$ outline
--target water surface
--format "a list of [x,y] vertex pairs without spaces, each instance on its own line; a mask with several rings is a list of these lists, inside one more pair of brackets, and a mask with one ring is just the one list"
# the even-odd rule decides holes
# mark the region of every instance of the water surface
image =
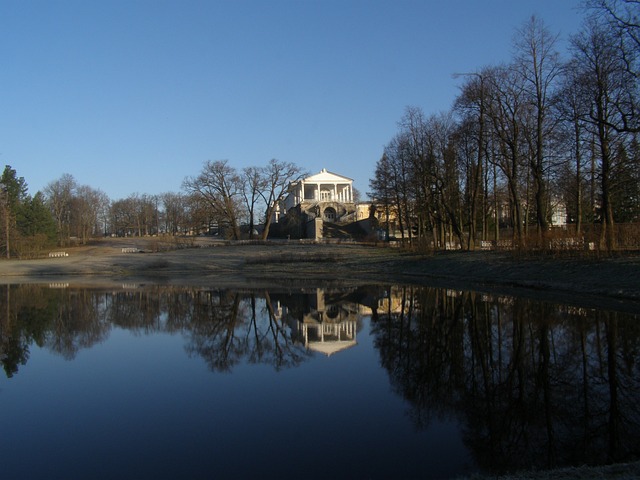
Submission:
[[64,284],[38,285],[0,286],[0,358],[4,372],[0,379],[0,464],[5,478],[447,478],[474,472],[494,474],[523,469],[637,460],[640,437],[640,322],[631,314],[470,292],[406,286],[372,285],[348,290],[320,289],[235,290],[126,284],[109,290],[78,288]]

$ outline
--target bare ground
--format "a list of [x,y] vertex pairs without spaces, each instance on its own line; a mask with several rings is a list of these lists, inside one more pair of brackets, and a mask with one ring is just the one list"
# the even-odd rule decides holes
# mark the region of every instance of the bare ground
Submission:
[[[0,283],[17,283],[62,281],[77,284],[107,284],[126,282],[163,283],[236,287],[257,286],[352,285],[368,283],[429,285],[464,290],[498,291],[547,299],[640,312],[640,254],[628,254],[604,257],[568,254],[552,256],[547,254],[525,255],[508,252],[453,252],[430,254],[411,253],[395,249],[353,244],[301,244],[297,242],[272,243],[261,245],[228,244],[208,238],[199,238],[180,244],[152,238],[135,239],[105,239],[86,246],[65,249],[67,257],[0,261]],[[123,253],[122,248],[137,248],[139,253]]]

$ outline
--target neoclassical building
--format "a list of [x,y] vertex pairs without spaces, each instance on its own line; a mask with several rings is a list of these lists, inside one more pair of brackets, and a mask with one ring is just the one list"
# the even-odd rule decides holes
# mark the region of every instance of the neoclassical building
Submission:
[[317,218],[330,222],[343,222],[356,220],[355,216],[356,208],[354,201],[352,179],[322,169],[319,173],[290,184],[289,193],[276,210],[273,221],[278,222],[282,215],[286,215],[291,209],[298,208],[308,221]]

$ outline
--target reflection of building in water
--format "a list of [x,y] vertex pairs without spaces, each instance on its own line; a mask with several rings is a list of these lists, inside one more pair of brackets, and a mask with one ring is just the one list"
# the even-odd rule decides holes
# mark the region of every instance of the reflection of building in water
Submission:
[[357,325],[355,321],[347,321],[336,324],[332,323],[308,323],[297,321],[297,335],[303,339],[304,346],[311,350],[326,354],[328,356],[356,345],[356,335]]
[[293,340],[301,343],[308,349],[322,353],[328,356],[356,345],[359,315],[357,304],[338,300],[332,301],[329,294],[322,289],[317,289],[312,293],[308,293],[289,295],[273,295],[271,299],[276,300],[276,316],[291,327]]
[[363,316],[371,316],[375,308],[378,314],[386,314],[399,313],[402,311],[407,311],[409,307],[410,299],[402,289],[398,287],[391,287],[388,289],[383,289],[376,291],[373,295],[369,295],[359,300],[359,314]]

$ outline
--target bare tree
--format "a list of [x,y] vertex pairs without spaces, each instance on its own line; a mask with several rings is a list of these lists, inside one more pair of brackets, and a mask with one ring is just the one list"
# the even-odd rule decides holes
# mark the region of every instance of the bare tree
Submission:
[[[466,163],[467,177],[465,184],[470,228],[468,246],[471,251],[475,248],[478,206],[482,198],[486,199],[487,192],[483,187],[483,177],[485,173],[483,165],[487,157],[486,150],[487,141],[486,136],[487,127],[486,123],[487,99],[487,89],[485,83],[486,71],[458,74],[454,76],[464,76],[469,78],[462,87],[462,93],[456,100],[454,109],[462,114],[466,132],[476,136],[475,158],[470,157],[474,153],[469,149]],[[486,213],[483,208],[482,217],[482,224],[483,238],[486,238]]]
[[441,215],[446,226],[450,245],[452,240],[452,235],[456,236],[461,248],[470,247],[469,243],[465,242],[463,229],[463,208],[460,187],[459,168],[456,147],[456,134],[458,128],[454,121],[451,112],[430,116],[427,122],[427,134],[429,149],[433,167],[433,184],[437,197],[437,203],[442,211]]
[[196,177],[188,177],[183,181],[183,186],[187,191],[200,197],[209,207],[214,217],[221,226],[228,227],[232,238],[241,239],[240,224],[240,219],[242,215],[241,197],[242,193],[242,182],[236,170],[228,164],[227,160],[221,161],[206,161],[200,174]]
[[104,192],[100,190],[97,190],[97,200],[98,204],[97,219],[96,217],[97,224],[95,229],[96,233],[101,232],[106,235],[110,227],[109,222],[109,212],[111,204],[111,201],[108,195]]
[[553,122],[554,118],[550,113],[553,98],[552,93],[562,71],[562,65],[556,47],[558,36],[550,33],[541,19],[534,16],[517,31],[514,43],[517,52],[515,62],[515,67],[524,80],[523,85],[527,103],[532,110],[532,124],[533,130],[528,136],[530,155],[530,167],[535,189],[536,220],[539,236],[545,233],[549,226],[547,183],[546,179],[549,166],[548,156],[546,147],[555,126]]
[[586,103],[588,114],[585,119],[597,140],[599,163],[602,225],[600,243],[601,248],[613,249],[615,244],[614,219],[612,199],[612,175],[615,165],[614,152],[618,143],[622,140],[621,134],[629,131],[631,123],[637,120],[637,114],[632,121],[633,104],[637,102],[637,80],[630,75],[624,57],[620,55],[619,40],[606,23],[590,17],[581,32],[572,38],[572,48],[574,57],[580,69],[580,84],[583,98]]
[[97,233],[96,228],[98,224],[98,217],[104,197],[104,193],[85,185],[76,188],[75,194],[71,201],[72,215],[72,224],[76,234],[82,243],[86,243],[90,237]]
[[187,200],[183,194],[168,192],[160,195],[164,210],[164,222],[163,229],[165,233],[175,235],[181,232],[185,228],[187,220]]
[[385,159],[386,175],[386,181],[389,184],[393,209],[396,213],[397,217],[397,225],[402,239],[409,237],[409,243],[412,243],[412,237],[410,225],[414,209],[415,189],[411,188],[410,181],[415,178],[411,170],[413,166],[411,164],[407,149],[408,137],[403,133],[398,133],[387,145],[384,150],[383,159]]
[[490,76],[490,100],[487,114],[491,123],[497,155],[490,157],[507,179],[514,229],[513,235],[516,242],[520,245],[525,241],[523,232],[524,218],[523,214],[521,186],[522,180],[522,171],[524,159],[522,130],[526,120],[527,110],[525,104],[525,94],[522,79],[511,66],[503,66],[493,69]]
[[262,192],[266,185],[265,178],[261,168],[257,167],[248,167],[243,170],[241,179],[242,183],[242,194],[248,214],[249,222],[249,238],[252,239],[254,235],[255,223],[255,217],[257,205],[260,197],[260,192]]
[[275,159],[271,159],[266,167],[262,168],[262,189],[258,191],[265,205],[265,213],[264,228],[262,234],[262,239],[267,239],[272,221],[273,213],[276,207],[285,196],[291,183],[304,177],[307,174],[300,168],[293,163],[280,161]]
[[138,210],[140,230],[140,235],[151,235],[158,232],[158,197],[154,195],[142,194],[139,199],[138,206]]
[[71,174],[64,174],[58,179],[48,184],[44,189],[44,193],[56,221],[58,234],[58,241],[60,245],[63,245],[69,240],[71,223],[71,203],[77,184],[74,178]]
[[574,216],[576,224],[576,233],[580,234],[582,230],[584,192],[583,194],[584,170],[587,146],[586,146],[588,134],[585,121],[585,117],[589,114],[589,107],[582,99],[580,70],[576,62],[572,61],[568,63],[564,71],[561,87],[557,93],[558,102],[555,102],[556,114],[561,123],[560,127],[564,130],[568,145],[567,149],[571,165],[567,165],[568,169],[573,169],[573,181],[568,193],[567,205],[573,204]]
[[110,212],[112,232],[119,236],[126,236],[133,235],[137,230],[137,219],[135,202],[135,198],[130,196],[128,198],[115,201],[111,204]]
[[586,0],[586,6],[596,12],[601,12],[605,14],[605,20],[613,30],[617,32],[622,40],[620,44],[622,57],[628,71],[637,79],[640,75],[640,0]]

